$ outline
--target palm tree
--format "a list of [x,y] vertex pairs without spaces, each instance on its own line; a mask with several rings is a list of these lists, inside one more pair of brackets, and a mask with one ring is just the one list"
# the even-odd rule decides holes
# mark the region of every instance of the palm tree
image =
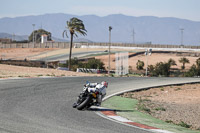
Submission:
[[185,69],[185,65],[186,63],[190,63],[188,59],[184,57],[180,59],[179,62],[182,63],[183,63],[182,68],[183,69]]
[[197,68],[198,67],[200,67],[200,59],[199,57],[196,61]]
[[168,61],[168,65],[169,63],[170,67],[176,65],[177,65],[175,59],[174,61],[171,57]]
[[65,34],[67,38],[68,37],[67,33],[69,30],[69,32],[71,36],[70,47],[70,51],[68,65],[69,70],[71,70],[71,61],[72,47],[74,34],[77,38],[79,36],[75,33],[77,33],[84,36],[88,34],[86,34],[87,30],[86,30],[82,20],[81,20],[77,18],[74,17],[70,19],[71,20],[66,22],[67,24],[66,28],[67,30],[64,30],[63,33],[63,38]]

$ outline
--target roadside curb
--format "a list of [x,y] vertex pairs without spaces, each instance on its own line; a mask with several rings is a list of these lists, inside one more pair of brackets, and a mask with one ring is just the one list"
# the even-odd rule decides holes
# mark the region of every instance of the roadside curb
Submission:
[[166,130],[163,130],[158,128],[146,125],[135,122],[134,122],[123,117],[117,115],[115,111],[110,111],[109,109],[101,108],[103,111],[100,111],[101,114],[109,118],[109,119],[113,119],[111,120],[117,121],[126,125],[132,126],[135,127],[146,130],[153,132],[164,133],[174,133]]

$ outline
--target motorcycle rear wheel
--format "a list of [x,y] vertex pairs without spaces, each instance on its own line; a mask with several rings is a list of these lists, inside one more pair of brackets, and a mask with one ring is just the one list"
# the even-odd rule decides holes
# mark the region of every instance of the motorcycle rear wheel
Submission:
[[92,98],[91,96],[88,96],[83,102],[76,107],[78,110],[83,110],[86,106],[87,108],[87,105],[91,102]]

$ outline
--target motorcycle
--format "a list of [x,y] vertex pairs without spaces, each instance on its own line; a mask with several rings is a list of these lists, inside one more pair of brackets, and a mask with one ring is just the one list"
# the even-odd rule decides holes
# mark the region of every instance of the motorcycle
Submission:
[[80,94],[77,99],[77,102],[73,104],[73,108],[77,108],[79,110],[87,109],[94,105],[97,106],[99,106],[97,100],[98,102],[98,96],[102,94],[101,93],[100,90],[95,87],[98,85],[97,83],[92,85],[88,82],[84,85],[83,90]]

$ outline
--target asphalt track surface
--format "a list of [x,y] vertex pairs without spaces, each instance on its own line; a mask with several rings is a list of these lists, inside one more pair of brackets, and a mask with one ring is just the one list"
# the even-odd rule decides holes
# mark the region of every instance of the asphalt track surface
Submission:
[[[83,85],[86,81],[95,82],[100,82],[103,80],[109,81],[109,87],[107,90],[108,95],[128,89],[133,89],[157,85],[173,83],[175,84],[178,83],[200,81],[200,79],[196,78],[133,78],[129,77],[125,78],[97,77],[64,77],[62,78],[48,78],[40,79],[42,78],[22,79],[0,80],[0,133],[95,133],[147,133],[148,131],[124,125],[117,123],[101,117],[91,110],[79,111],[73,108],[72,109],[72,105],[78,95],[82,90]],[[97,112],[102,110],[98,109]]]
[[[68,60],[69,56],[69,54],[59,54],[61,55],[56,55],[48,57],[42,58],[40,58],[40,60],[45,61],[51,61],[64,60]],[[81,57],[93,54],[104,53],[103,51],[90,51],[88,52],[81,52],[73,53],[72,58],[77,57]]]

